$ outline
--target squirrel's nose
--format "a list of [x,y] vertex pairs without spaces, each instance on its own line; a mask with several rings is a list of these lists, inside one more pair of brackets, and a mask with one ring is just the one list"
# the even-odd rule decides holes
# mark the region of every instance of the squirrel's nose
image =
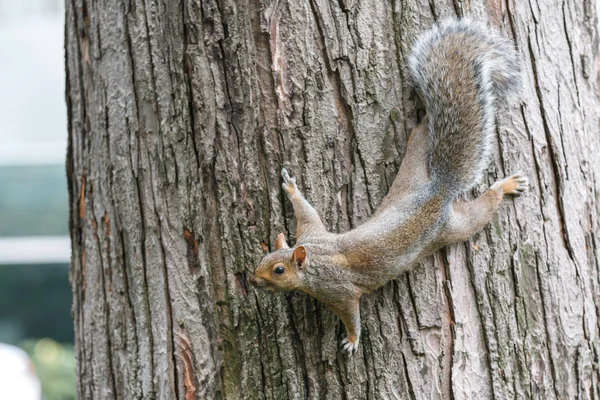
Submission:
[[252,285],[256,285],[257,281],[256,283],[256,277],[253,275],[248,279],[249,281]]

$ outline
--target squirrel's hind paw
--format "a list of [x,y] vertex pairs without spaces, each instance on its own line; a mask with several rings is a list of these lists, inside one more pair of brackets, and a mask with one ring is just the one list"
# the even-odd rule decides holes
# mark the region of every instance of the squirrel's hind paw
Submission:
[[296,179],[290,176],[288,172],[285,168],[282,168],[282,172],[281,173],[283,180],[282,188],[291,196],[292,195],[297,191]]
[[347,337],[342,340],[341,344],[344,351],[348,353],[348,355],[352,355],[357,351],[359,343],[359,339],[357,338],[353,340],[352,340],[348,337]]
[[497,182],[492,186],[492,189],[502,189],[503,194],[507,194],[516,196],[520,196],[524,191],[528,189],[529,181],[521,172],[518,172],[513,175]]

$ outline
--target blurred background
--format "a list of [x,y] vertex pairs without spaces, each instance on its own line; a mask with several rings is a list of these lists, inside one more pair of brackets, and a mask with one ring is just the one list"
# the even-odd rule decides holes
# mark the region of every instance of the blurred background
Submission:
[[[64,164],[67,144],[66,106],[64,100],[64,53],[63,49],[64,11],[63,0],[0,0],[0,116],[0,344],[0,399],[40,399],[40,389],[44,400],[75,399],[75,366],[73,352],[73,331],[71,319],[71,292],[68,277],[70,246],[68,235],[68,198]],[[23,384],[32,386],[31,398],[16,387]],[[18,394],[11,393],[9,386]]]

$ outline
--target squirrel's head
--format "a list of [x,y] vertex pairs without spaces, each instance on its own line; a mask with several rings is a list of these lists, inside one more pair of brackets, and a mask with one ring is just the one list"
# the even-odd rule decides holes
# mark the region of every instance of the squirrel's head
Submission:
[[259,264],[253,276],[249,278],[249,282],[256,287],[262,290],[273,292],[298,289],[301,286],[305,270],[308,265],[308,261],[305,248],[301,245],[291,249],[286,242],[284,234],[282,233],[277,237],[276,244],[276,250],[263,258]]

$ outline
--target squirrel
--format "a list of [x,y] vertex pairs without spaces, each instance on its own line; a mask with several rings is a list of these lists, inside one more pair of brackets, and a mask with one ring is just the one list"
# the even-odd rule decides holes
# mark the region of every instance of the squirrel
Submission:
[[446,245],[466,240],[484,227],[493,217],[505,195],[519,196],[528,186],[528,180],[520,172],[494,183],[489,190],[474,200],[457,200],[458,196],[478,183],[489,161],[497,100],[507,100],[520,92],[520,70],[519,59],[511,40],[502,37],[492,29],[467,19],[451,19],[434,26],[417,39],[408,62],[412,82],[425,106],[426,114],[421,123],[412,131],[400,169],[388,193],[375,213],[363,224],[350,231],[340,234],[328,232],[315,209],[307,201],[286,169],[282,170],[283,188],[292,204],[297,222],[297,244],[293,249],[289,247],[282,232],[276,239],[276,249],[261,260],[249,282],[257,288],[270,292],[300,290],[326,304],[343,321],[348,333],[341,343],[343,350],[352,355],[357,349],[361,333],[360,299],[363,294],[374,291]]

